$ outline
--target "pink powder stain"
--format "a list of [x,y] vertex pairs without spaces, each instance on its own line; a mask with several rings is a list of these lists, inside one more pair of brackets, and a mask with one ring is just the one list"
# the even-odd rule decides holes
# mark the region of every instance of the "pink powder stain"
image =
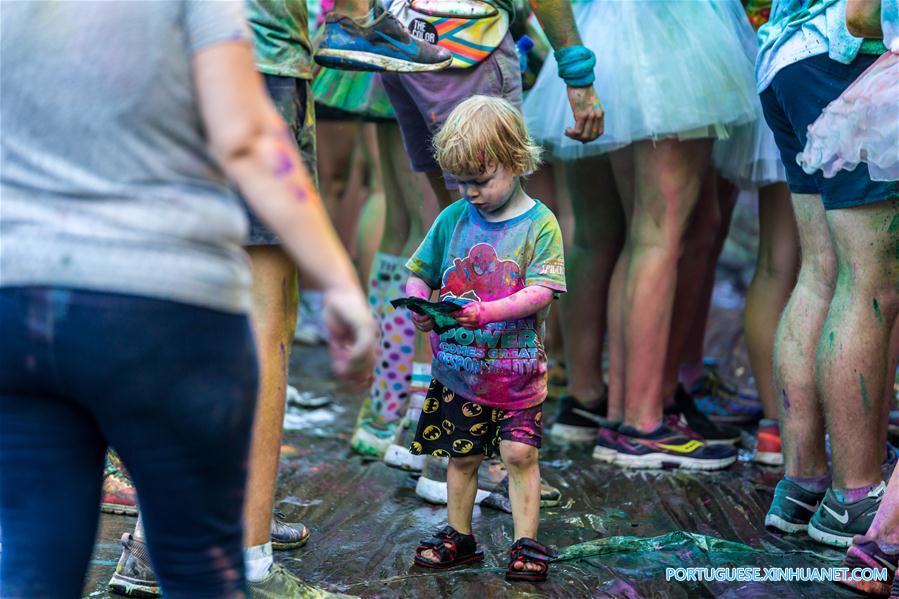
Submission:
[[276,156],[277,162],[275,167],[274,174],[279,177],[285,177],[294,171],[294,166],[293,161],[289,153],[283,149],[279,149]]

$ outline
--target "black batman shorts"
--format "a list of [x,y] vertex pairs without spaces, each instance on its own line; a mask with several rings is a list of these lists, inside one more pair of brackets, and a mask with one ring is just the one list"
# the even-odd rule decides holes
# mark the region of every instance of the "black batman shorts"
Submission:
[[540,449],[542,439],[542,403],[532,407],[518,410],[507,410],[491,408],[458,396],[436,379],[432,379],[422,411],[414,441],[410,447],[411,453],[417,455],[428,454],[440,457],[462,457],[481,454],[489,458],[498,452],[500,441],[505,440],[523,443]]

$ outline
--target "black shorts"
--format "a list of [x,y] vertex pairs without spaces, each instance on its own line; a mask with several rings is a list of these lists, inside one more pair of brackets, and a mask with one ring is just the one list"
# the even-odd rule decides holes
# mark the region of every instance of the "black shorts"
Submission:
[[802,151],[806,143],[808,127],[816,120],[826,106],[835,99],[879,57],[861,54],[850,64],[839,63],[822,54],[802,60],[784,68],[776,74],[768,88],[762,92],[760,97],[766,120],[773,133],[785,167],[790,192],[802,194],[820,194],[826,210],[847,208],[895,199],[899,194],[899,182],[873,181],[870,177],[867,164],[862,162],[852,171],[841,170],[833,178],[825,178],[819,170],[809,176],[796,162],[796,155]]
[[542,439],[542,403],[529,408],[513,410],[491,408],[458,396],[436,379],[432,379],[423,407],[416,434],[409,451],[416,455],[428,454],[440,457],[463,457],[480,454],[489,457],[497,453],[501,440],[513,441],[540,448]]

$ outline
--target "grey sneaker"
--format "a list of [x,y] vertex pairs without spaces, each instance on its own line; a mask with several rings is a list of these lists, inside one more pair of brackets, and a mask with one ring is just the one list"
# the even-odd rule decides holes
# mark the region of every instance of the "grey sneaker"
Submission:
[[766,515],[765,522],[766,527],[788,533],[794,533],[807,530],[809,520],[810,520],[823,499],[825,493],[818,493],[806,490],[795,483],[783,478],[776,486],[772,503]]
[[[478,488],[474,503],[512,513],[508,498],[508,474],[505,467],[500,460],[492,459],[483,461],[478,471]],[[446,504],[448,495],[446,474],[449,458],[439,458],[432,456],[427,456],[423,470],[416,486],[416,494],[427,502],[438,504]],[[561,502],[561,492],[541,479],[541,507],[555,507]]]
[[249,583],[250,595],[251,599],[333,599],[352,598],[353,596],[329,592],[310,585],[275,563],[271,568],[269,574],[261,581]]
[[120,539],[123,549],[114,573],[108,585],[109,590],[115,594],[131,597],[159,597],[161,592],[150,562],[145,543],[134,538],[132,534],[125,532]]
[[850,547],[854,535],[865,535],[879,507],[885,491],[885,485],[882,481],[863,498],[853,503],[842,503],[835,496],[832,489],[828,489],[821,504],[809,522],[808,527],[808,533],[811,538],[822,543],[839,547]]
[[308,542],[310,535],[309,529],[301,523],[287,523],[285,514],[280,510],[273,510],[273,517],[271,521],[271,537],[272,549],[277,550],[293,550],[304,546]]

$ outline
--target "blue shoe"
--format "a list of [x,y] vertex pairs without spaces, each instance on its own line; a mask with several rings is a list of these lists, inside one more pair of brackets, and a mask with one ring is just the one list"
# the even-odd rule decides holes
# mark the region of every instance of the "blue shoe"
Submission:
[[856,502],[844,503],[837,499],[832,489],[828,490],[818,509],[810,520],[808,526],[808,533],[811,538],[821,543],[839,547],[850,547],[854,535],[865,535],[881,503],[885,490],[885,484],[882,482],[864,497]]
[[713,421],[721,423],[740,424],[748,424],[756,422],[762,418],[763,412],[761,404],[757,396],[739,391],[730,383],[723,378],[717,369],[717,364],[714,359],[708,358],[703,360],[704,368],[704,374],[692,387],[689,392],[694,398],[696,407]]
[[792,481],[782,479],[776,486],[773,500],[765,519],[765,527],[788,533],[794,533],[806,530],[810,520],[818,508],[824,497],[824,492],[817,493],[806,490]]
[[373,19],[363,26],[351,17],[334,13],[327,14],[321,40],[314,56],[316,62],[325,67],[344,70],[379,71],[407,73],[435,71],[448,67],[452,61],[452,56],[446,49],[414,38],[395,17],[386,11],[376,3],[373,12]]

